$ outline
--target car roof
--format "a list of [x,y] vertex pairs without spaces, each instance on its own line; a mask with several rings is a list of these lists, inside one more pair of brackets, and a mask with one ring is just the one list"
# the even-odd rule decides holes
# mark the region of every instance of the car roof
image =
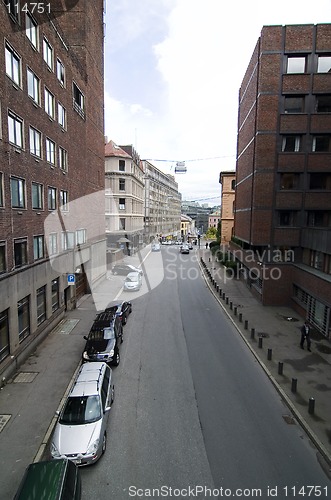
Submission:
[[45,498],[45,493],[49,500],[58,499],[61,492],[64,471],[68,466],[68,459],[59,459],[57,460],[45,461],[33,463],[28,466],[26,470],[18,491],[15,496],[15,500],[23,500],[27,498],[34,500],[40,500],[41,498]]
[[102,362],[92,362],[83,364],[81,368],[77,378],[71,391],[69,395],[71,397],[87,396],[94,395],[98,394],[99,382],[101,376],[107,368],[106,363]]
[[128,277],[132,277],[139,276],[139,272],[135,271],[134,272],[130,272],[127,276]]

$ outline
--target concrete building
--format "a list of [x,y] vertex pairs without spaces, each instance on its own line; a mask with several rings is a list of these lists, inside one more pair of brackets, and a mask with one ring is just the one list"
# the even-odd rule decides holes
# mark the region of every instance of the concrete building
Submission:
[[330,336],[331,320],[331,94],[331,24],[310,25],[264,26],[253,53],[242,82],[239,94],[239,107],[236,172],[235,221],[234,229],[236,245],[231,243],[232,250],[241,266],[241,274],[256,295],[265,304],[286,304],[291,306],[326,336]]
[[0,159],[0,373],[5,377],[24,360],[36,345],[61,319],[66,308],[74,308],[77,297],[87,292],[105,273],[104,209],[98,202],[100,192],[104,200],[103,35],[103,0],[89,2],[82,0],[64,15],[58,12],[53,16],[50,3],[41,15],[36,10],[32,13],[21,10],[23,2],[0,2],[0,29],[2,40],[0,55]]
[[234,219],[234,210],[235,188],[235,171],[225,171],[221,172],[220,171],[219,182],[221,185],[221,211],[220,215],[221,225],[221,244],[225,245],[229,243],[233,235]]
[[190,201],[183,201],[181,205],[181,209],[182,213],[194,220],[195,224],[196,231],[201,235],[205,233],[208,228],[209,216],[212,211],[212,208],[205,206],[201,206],[198,202]]
[[[144,222],[144,174],[140,158],[132,146],[118,146],[113,141],[109,141],[105,146],[105,174],[106,178],[105,182],[106,208],[106,226],[107,244],[108,248],[118,248],[121,244],[125,253],[140,247],[143,242]],[[129,239],[129,242],[125,242],[123,238]]]
[[217,229],[218,225],[220,221],[220,210],[216,210],[209,215],[208,222],[208,228],[212,227]]
[[195,240],[196,236],[195,221],[186,215],[185,214],[181,214],[181,238],[185,241],[187,241],[191,239],[189,238],[194,238]]
[[181,213],[181,196],[178,190],[178,184],[175,180],[174,176],[163,172],[153,165],[147,160],[142,161],[143,166],[145,183],[145,200],[144,204],[145,208],[144,225],[144,240],[147,244],[155,239],[170,237],[175,239],[180,235]]

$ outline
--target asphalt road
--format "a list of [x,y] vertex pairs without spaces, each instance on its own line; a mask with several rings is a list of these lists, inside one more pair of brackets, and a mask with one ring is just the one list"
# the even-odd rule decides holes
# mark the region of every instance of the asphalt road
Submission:
[[[99,462],[91,467],[82,469],[83,499],[115,499],[172,497],[183,498],[214,498],[247,496],[284,498],[305,496],[327,498],[331,491],[331,486],[318,461],[317,453],[297,423],[289,424],[289,411],[256,361],[205,285],[192,251],[189,255],[179,255],[177,247],[163,248],[161,254],[150,254],[146,262],[147,276],[140,294],[129,294],[133,304],[133,312],[126,326],[120,366],[114,370],[116,396],[109,420],[107,451]],[[164,279],[148,279],[151,269]]]

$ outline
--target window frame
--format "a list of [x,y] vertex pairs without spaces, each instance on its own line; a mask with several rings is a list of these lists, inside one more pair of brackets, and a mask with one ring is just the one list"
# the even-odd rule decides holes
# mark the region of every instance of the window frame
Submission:
[[[301,135],[289,134],[287,135],[283,135],[282,138],[281,151],[284,153],[297,153],[301,151],[301,142],[302,138]],[[288,147],[287,143],[290,139],[294,139],[294,149],[289,149],[286,147]]]
[[[295,54],[297,55],[292,55],[288,54],[286,60],[286,74],[305,74],[307,71],[307,55],[301,55]],[[291,66],[290,61],[293,62],[293,65],[297,65],[299,61],[300,61],[303,60],[304,64],[304,68],[299,68],[296,67],[289,71],[289,66]],[[300,69],[300,71],[296,70]]]
[[[7,76],[17,87],[22,88],[22,59],[18,52],[6,41],[5,44],[5,72]],[[12,64],[16,60],[17,65]],[[10,61],[9,59],[10,56]]]
[[56,233],[51,233],[49,234],[48,245],[48,252],[49,256],[56,255],[58,254],[58,234]]
[[34,261],[40,260],[45,258],[45,240],[44,235],[37,235],[33,236],[33,255]]
[[[34,127],[30,125],[29,128],[29,144],[30,154],[40,159],[42,159],[42,133]],[[39,143],[39,155],[38,152],[38,141]]]
[[[24,149],[24,122],[22,118],[20,117],[15,113],[10,110],[8,110],[8,142],[17,148],[22,149]],[[10,120],[14,121],[12,126],[10,126]],[[11,131],[14,135],[15,136],[11,138]],[[17,141],[18,136],[20,139],[20,141]]]
[[56,73],[57,79],[62,87],[65,88],[66,78],[65,66],[64,65],[60,58],[57,57],[56,60]]
[[67,150],[62,147],[63,146],[58,146],[58,164],[60,169],[64,172],[68,172],[68,154]]
[[[14,253],[14,266],[15,268],[19,268],[28,264],[28,241],[26,237],[24,238],[20,238],[14,239],[14,243],[13,247]],[[16,258],[19,257],[19,259]]]
[[58,111],[58,123],[64,131],[65,130],[67,129],[67,118],[66,109],[62,104],[62,103],[58,101],[58,107],[57,105]]
[[57,209],[57,188],[50,186],[48,186],[48,192],[47,190],[48,198],[47,196],[48,204],[48,210],[53,211]]
[[[32,68],[27,67],[27,88],[28,96],[34,101],[32,102],[36,103],[39,107],[41,103],[40,90],[40,78],[30,69]],[[32,87],[31,89],[31,85],[32,83]]]
[[[32,209],[35,210],[43,210],[44,206],[44,202],[43,189],[44,188],[43,184],[38,183],[36,182],[32,182],[31,187],[31,197]],[[36,200],[36,203],[33,201]]]
[[38,326],[43,323],[46,319],[46,306],[47,302],[46,289],[46,285],[43,285],[43,286],[37,289],[36,292],[36,306],[37,322],[37,326]]
[[45,86],[44,92],[45,110],[45,111],[49,117],[53,120],[55,120],[55,97],[53,93]]
[[[331,71],[331,55],[329,54],[320,54],[318,55],[317,66],[317,73],[330,73]],[[325,69],[325,62],[327,62],[326,66],[328,66],[328,69]],[[321,71],[320,65],[321,66],[323,67]]]
[[[18,331],[19,341],[20,343],[27,338],[30,334],[30,296],[28,295],[22,299],[17,302],[18,324]],[[20,318],[20,310],[22,311],[23,323],[21,323]]]
[[[21,210],[26,208],[26,183],[25,179],[19,177],[13,176],[11,176],[10,180],[11,206],[12,208]],[[17,204],[14,204],[14,198],[13,194],[15,194],[15,198],[17,200]],[[15,193],[14,193],[13,189],[14,187],[13,183],[17,183],[15,187]]]
[[0,312],[0,362],[1,362],[7,357],[10,355],[10,340],[9,319],[9,309],[7,309]]
[[39,36],[38,24],[30,12],[26,12],[25,21],[25,32],[28,39],[34,49],[38,50],[39,48]]
[[59,193],[59,206],[61,211],[65,212],[69,212],[69,194],[67,190],[60,190]]
[[85,96],[77,84],[73,81],[72,84],[73,103],[73,107],[78,114],[83,118],[85,118]]
[[[47,163],[51,164],[51,165],[55,166],[56,162],[56,144],[53,140],[46,136],[45,141],[46,155],[46,159]],[[53,149],[49,147],[53,145]]]
[[53,47],[45,36],[43,38],[43,59],[46,64],[48,69],[52,71],[54,71],[54,51]]

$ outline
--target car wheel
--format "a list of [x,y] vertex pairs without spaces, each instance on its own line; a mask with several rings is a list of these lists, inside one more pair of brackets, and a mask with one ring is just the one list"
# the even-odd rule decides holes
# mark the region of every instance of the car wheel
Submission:
[[118,366],[120,362],[120,355],[118,350],[115,357],[114,364],[116,366]]
[[124,325],[126,325],[127,321],[127,320],[126,316],[123,316],[122,323]]
[[103,436],[102,445],[102,454],[104,454],[106,450],[106,444],[107,440],[106,431]]

